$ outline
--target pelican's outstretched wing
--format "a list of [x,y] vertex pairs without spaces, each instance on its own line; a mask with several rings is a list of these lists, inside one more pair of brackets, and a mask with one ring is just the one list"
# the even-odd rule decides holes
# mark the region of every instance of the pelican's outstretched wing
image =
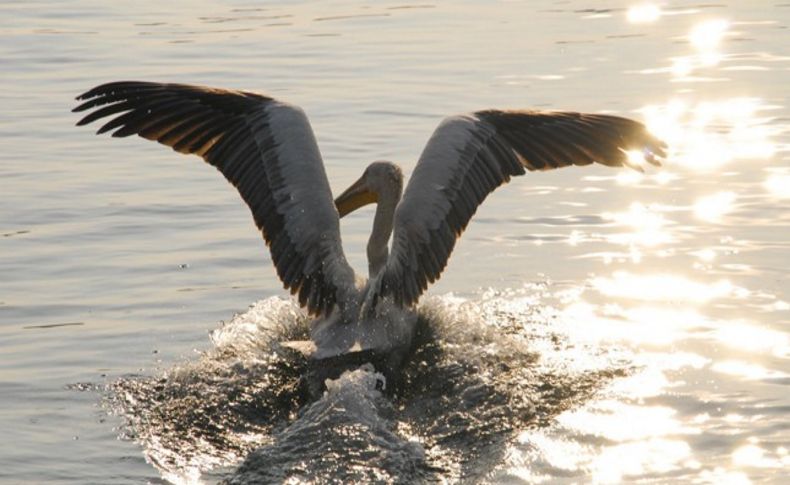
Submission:
[[318,147],[308,120],[300,109],[254,93],[185,85],[130,81],[105,84],[88,91],[76,99],[85,101],[73,111],[93,110],[77,123],[83,125],[105,117],[112,117],[97,133],[113,130],[112,136],[121,137],[135,134],[171,147],[178,152],[196,154],[215,167],[235,186],[251,210],[255,221],[271,251],[272,260],[283,283],[311,313],[325,313],[354,286],[354,276],[342,250],[339,232],[339,220]]
[[664,157],[664,144],[649,134],[641,123],[617,116],[567,112],[513,111],[488,110],[445,119],[430,138],[415,168],[395,215],[392,251],[375,289],[375,298],[389,294],[400,305],[407,306],[415,303],[428,285],[438,279],[446,264],[456,241],[479,206],[489,193],[515,176],[524,174],[526,170],[546,170],[572,165],[585,165],[596,162],[612,166],[632,165],[625,151],[640,150],[650,163],[658,164],[656,157]]

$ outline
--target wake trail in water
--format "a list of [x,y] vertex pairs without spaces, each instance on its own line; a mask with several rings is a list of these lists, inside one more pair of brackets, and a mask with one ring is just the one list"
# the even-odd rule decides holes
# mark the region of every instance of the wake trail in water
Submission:
[[326,393],[311,401],[303,379],[308,370],[306,359],[278,345],[282,341],[308,338],[308,318],[291,302],[274,297],[259,302],[212,333],[213,347],[195,361],[182,363],[155,377],[129,376],[110,384],[106,399],[111,409],[125,418],[124,435],[140,443],[148,460],[170,481],[182,483],[204,480],[236,484],[278,482],[293,478],[311,482],[385,482],[484,481],[502,464],[509,443],[522,430],[547,426],[557,414],[584,402],[616,376],[626,375],[632,368],[627,360],[599,348],[581,349],[553,324],[556,317],[544,284],[505,292],[487,292],[469,301],[451,295],[427,298],[419,307],[420,337],[395,390],[370,364],[344,373],[336,380],[328,380]]

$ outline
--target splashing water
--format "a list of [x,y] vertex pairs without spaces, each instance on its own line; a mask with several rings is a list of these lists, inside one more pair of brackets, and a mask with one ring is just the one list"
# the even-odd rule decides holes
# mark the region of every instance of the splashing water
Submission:
[[628,374],[632,365],[620,354],[571,341],[553,324],[559,314],[546,304],[552,297],[543,284],[505,292],[489,291],[471,301],[451,295],[427,298],[419,309],[421,332],[417,347],[403,371],[403,383],[394,393],[381,393],[384,378],[368,364],[328,381],[325,395],[311,403],[302,380],[307,368],[305,360],[278,346],[278,341],[307,338],[307,318],[292,303],[275,297],[261,301],[211,334],[214,347],[195,361],[181,364],[156,377],[129,376],[110,385],[107,400],[113,410],[125,417],[125,436],[139,441],[148,460],[171,482],[192,483],[207,479],[236,483],[306,480],[327,477],[340,481],[391,481],[478,480],[490,475],[501,463],[510,442],[526,429],[545,427],[560,413],[586,400],[614,377]]

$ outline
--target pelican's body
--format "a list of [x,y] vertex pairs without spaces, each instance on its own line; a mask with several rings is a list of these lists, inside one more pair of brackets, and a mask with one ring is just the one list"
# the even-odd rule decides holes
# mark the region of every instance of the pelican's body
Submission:
[[404,353],[408,351],[416,330],[417,316],[413,308],[405,308],[397,306],[386,300],[379,302],[372,313],[368,315],[353,311],[362,307],[362,300],[368,289],[364,286],[359,293],[360,298],[354,305],[338,306],[329,315],[316,317],[311,323],[311,337],[314,348],[305,353],[316,359],[322,359],[353,351],[374,350]]
[[[664,156],[663,144],[648,134],[642,124],[618,116],[564,112],[486,110],[445,119],[430,138],[404,191],[402,169],[387,161],[373,162],[350,188],[333,200],[318,147],[306,116],[300,109],[259,94],[186,85],[131,81],[103,84],[78,97],[86,101],[74,111],[94,109],[77,124],[113,116],[98,132],[116,129],[112,136],[138,135],[165,144],[182,153],[195,153],[217,168],[235,186],[251,210],[269,248],[278,276],[312,316],[310,347],[294,345],[319,360],[359,351],[372,351],[391,356],[396,366],[413,341],[417,321],[414,306],[429,284],[439,278],[456,242],[481,202],[492,190],[529,170],[542,170],[597,162],[614,166],[631,165],[626,150],[641,150],[646,161],[657,164],[655,156]],[[368,279],[361,278],[353,272],[343,253],[339,229],[339,218],[368,203],[377,203],[371,235],[367,246]]]

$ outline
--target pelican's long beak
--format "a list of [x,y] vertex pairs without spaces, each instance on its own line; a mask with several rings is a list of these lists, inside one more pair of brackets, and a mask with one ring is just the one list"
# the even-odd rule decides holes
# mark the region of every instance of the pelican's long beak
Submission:
[[372,203],[377,202],[377,194],[368,188],[364,175],[334,200],[336,207],[341,218],[359,208],[365,205]]

